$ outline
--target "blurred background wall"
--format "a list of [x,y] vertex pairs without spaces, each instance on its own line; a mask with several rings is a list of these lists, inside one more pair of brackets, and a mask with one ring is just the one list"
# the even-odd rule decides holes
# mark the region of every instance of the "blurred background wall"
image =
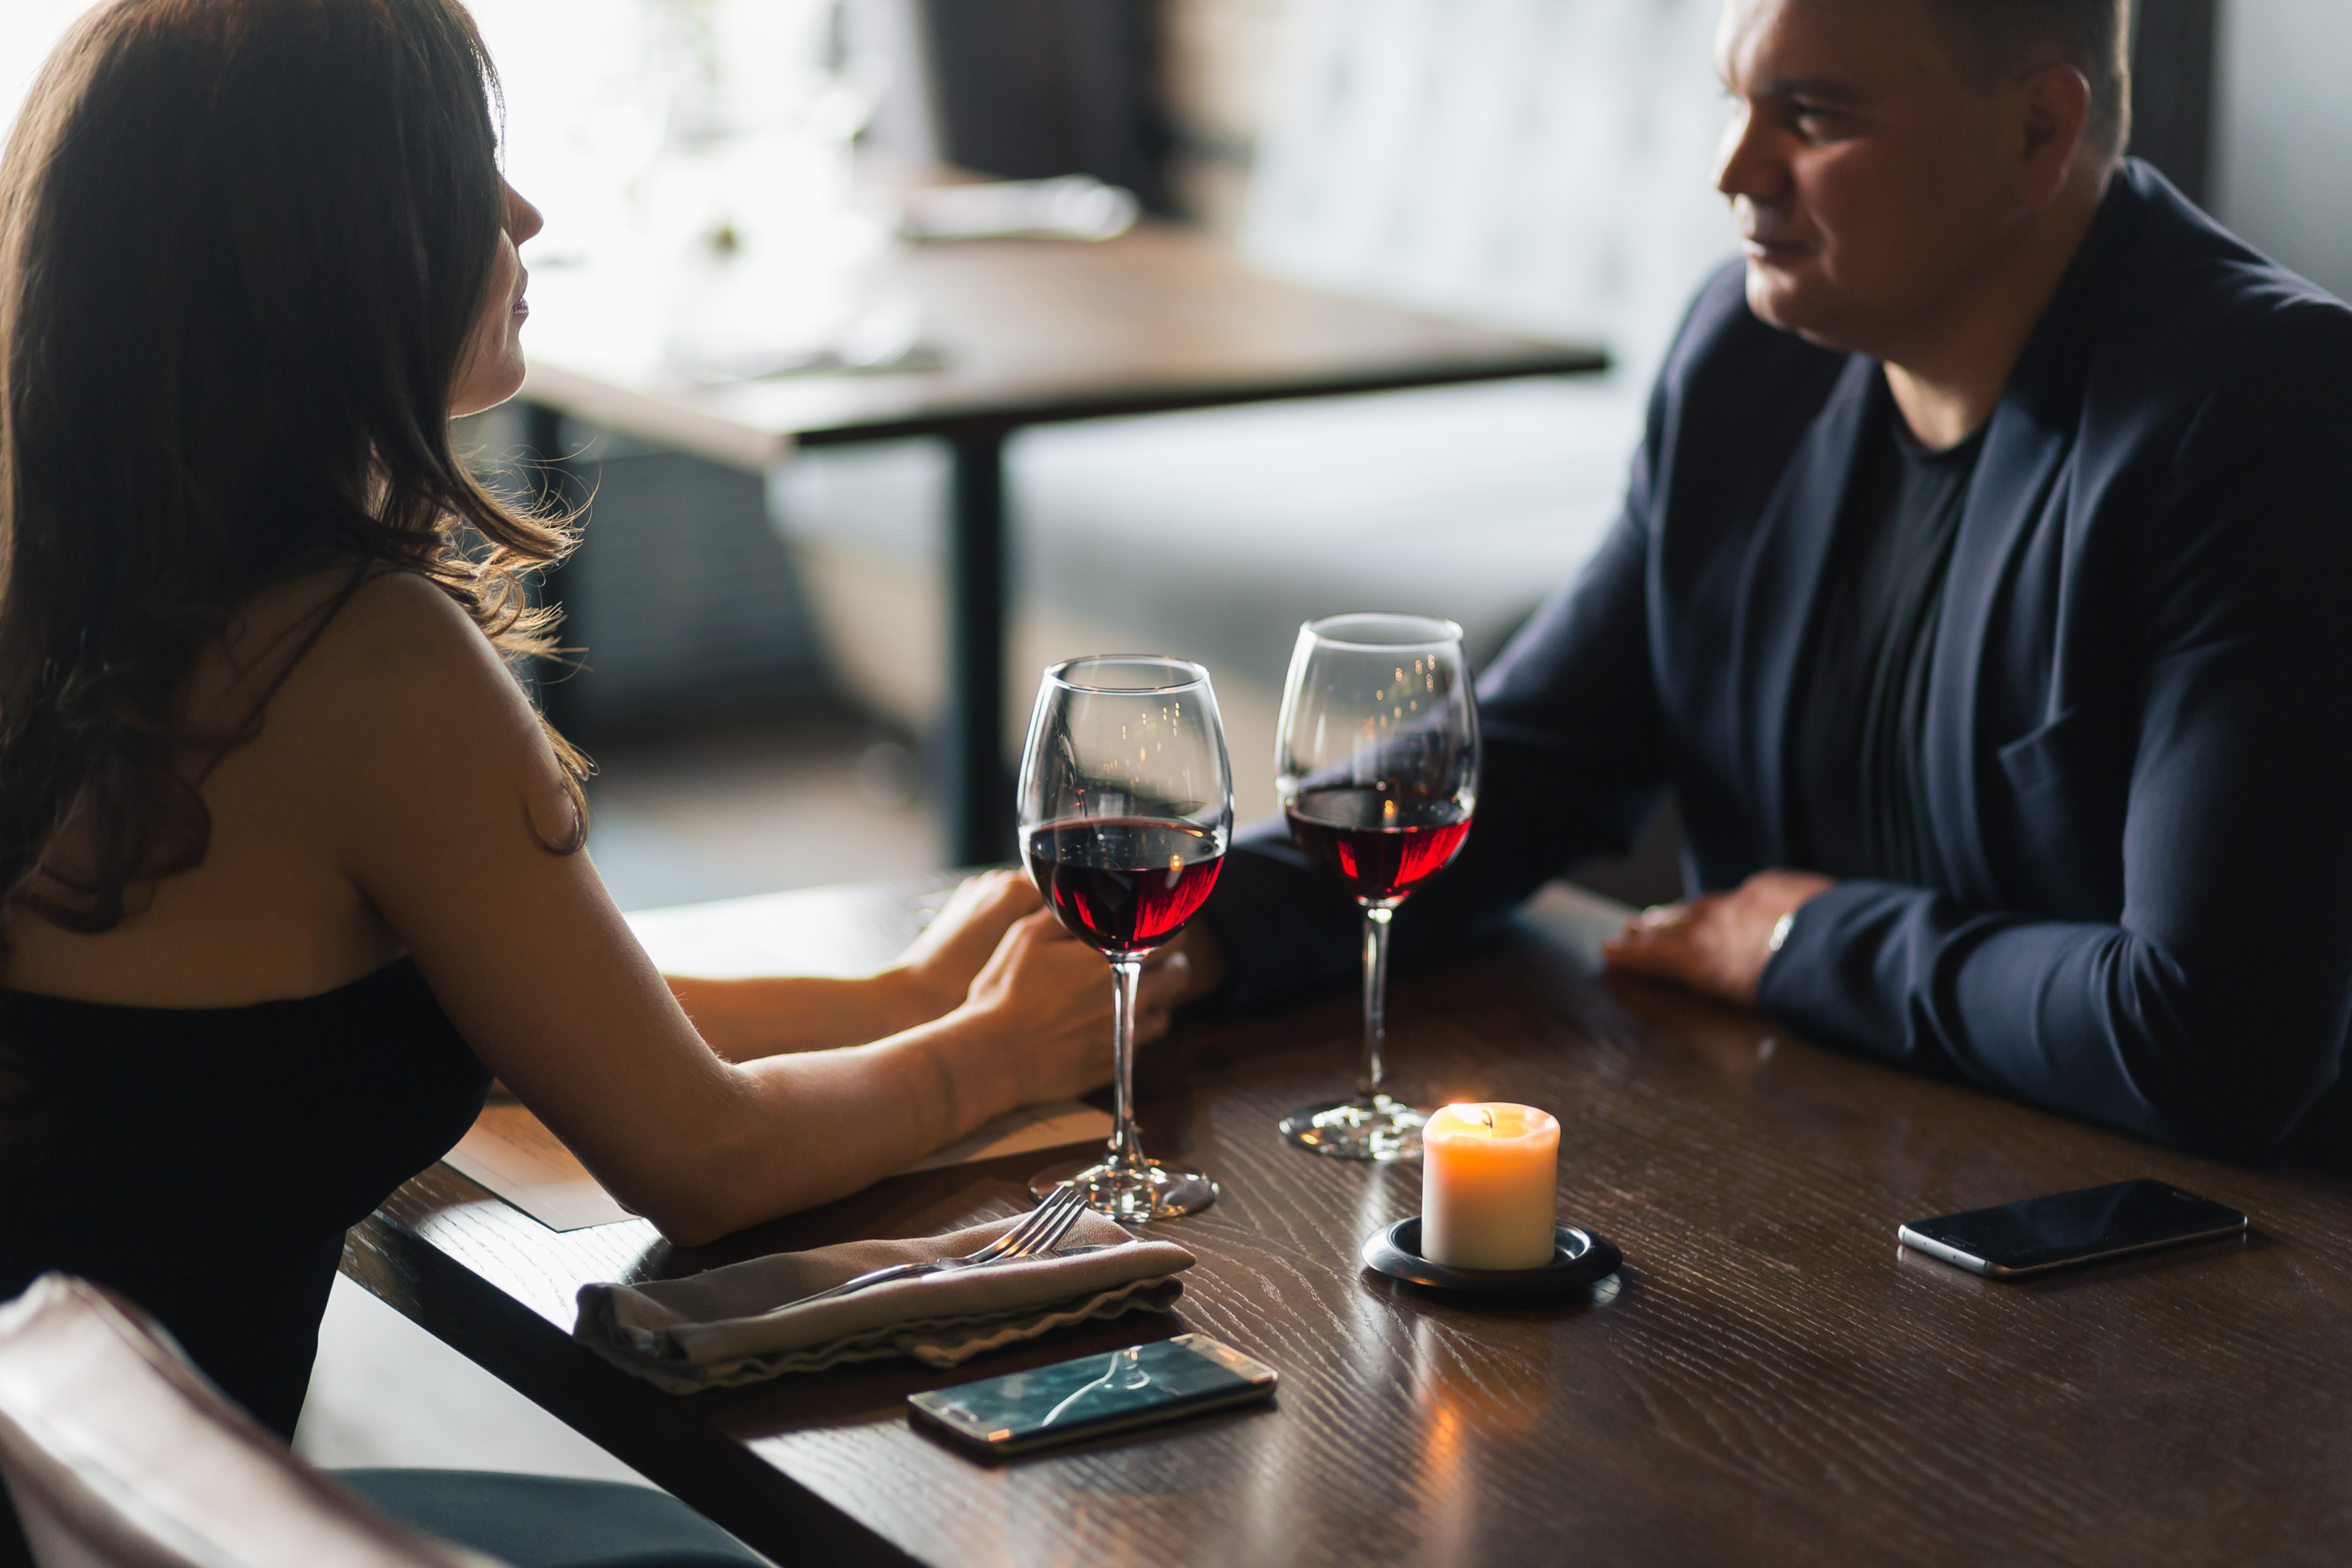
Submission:
[[2221,6],[2213,149],[2213,210],[2232,228],[2341,298],[2352,299],[2352,91],[2346,83],[2352,68],[2352,5],[2341,0],[2229,0]]

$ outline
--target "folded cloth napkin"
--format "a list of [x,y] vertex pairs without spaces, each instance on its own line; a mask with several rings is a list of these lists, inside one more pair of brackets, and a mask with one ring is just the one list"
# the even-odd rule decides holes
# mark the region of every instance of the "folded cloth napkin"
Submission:
[[1183,1287],[1174,1277],[1197,1260],[1173,1241],[1136,1237],[1106,1215],[1083,1214],[1052,1256],[884,1283],[818,1303],[789,1305],[877,1268],[970,1255],[1019,1222],[1021,1215],[930,1238],[859,1242],[749,1260],[685,1279],[641,1285],[592,1284],[580,1289],[575,1337],[623,1369],[677,1394],[741,1384],[841,1363],[904,1355],[943,1368],[1072,1322],[1172,1308]]

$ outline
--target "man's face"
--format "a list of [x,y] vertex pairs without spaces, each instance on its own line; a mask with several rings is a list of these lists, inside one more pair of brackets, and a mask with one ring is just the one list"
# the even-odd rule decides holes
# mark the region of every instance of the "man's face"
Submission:
[[2004,113],[2004,95],[1978,92],[1958,77],[1925,0],[1727,0],[1717,37],[1717,66],[1734,105],[1717,175],[1746,243],[1748,302],[1759,318],[1833,347],[1892,358],[1933,324],[1946,304],[1998,261],[2024,216],[2013,190],[2015,132]]

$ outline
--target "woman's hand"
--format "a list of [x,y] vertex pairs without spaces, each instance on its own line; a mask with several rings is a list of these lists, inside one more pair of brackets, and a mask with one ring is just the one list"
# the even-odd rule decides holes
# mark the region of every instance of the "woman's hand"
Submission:
[[903,1022],[908,1026],[942,1016],[965,1002],[972,984],[1015,921],[1039,910],[1042,899],[1027,878],[1015,871],[990,871],[963,881],[925,931],[877,980],[899,988],[910,1015]]
[[668,984],[713,1049],[730,1060],[746,1061],[780,1054],[870,1043],[939,1020],[963,1004],[973,981],[1014,921],[1034,910],[1041,900],[1029,883],[1016,873],[991,872],[963,882],[932,922],[891,967],[864,979],[778,975],[730,981],[670,975]]
[[1745,1005],[1754,1005],[1762,971],[1777,948],[1775,931],[1808,900],[1834,885],[1833,879],[1811,873],[1776,869],[1757,873],[1732,892],[1709,894],[1647,910],[1629,921],[1618,937],[1603,947],[1610,966],[1679,983],[1703,994]]
[[[965,1005],[946,1022],[971,1025],[981,1049],[1007,1083],[1005,1104],[1013,1106],[1069,1098],[1108,1083],[1112,1070],[1113,976],[1101,952],[1068,935],[1050,910],[1038,910],[1013,922],[971,984]],[[1139,993],[1136,1040],[1140,1044],[1166,1033],[1171,1011],[1188,986],[1190,963],[1180,952],[1147,958]]]

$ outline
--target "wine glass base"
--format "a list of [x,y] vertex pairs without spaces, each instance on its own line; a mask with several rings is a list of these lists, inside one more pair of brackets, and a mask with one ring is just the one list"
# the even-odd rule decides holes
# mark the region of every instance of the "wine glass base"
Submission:
[[1216,1201],[1220,1191],[1214,1181],[1199,1172],[1147,1159],[1139,1170],[1074,1162],[1040,1171],[1029,1183],[1032,1195],[1042,1200],[1062,1186],[1076,1184],[1085,1191],[1088,1206],[1127,1226],[1177,1218],[1200,1212]]
[[1282,1135],[1293,1144],[1329,1157],[1385,1163],[1420,1158],[1422,1152],[1421,1131],[1430,1113],[1390,1099],[1386,1094],[1376,1094],[1367,1099],[1309,1105],[1292,1111],[1278,1124]]

